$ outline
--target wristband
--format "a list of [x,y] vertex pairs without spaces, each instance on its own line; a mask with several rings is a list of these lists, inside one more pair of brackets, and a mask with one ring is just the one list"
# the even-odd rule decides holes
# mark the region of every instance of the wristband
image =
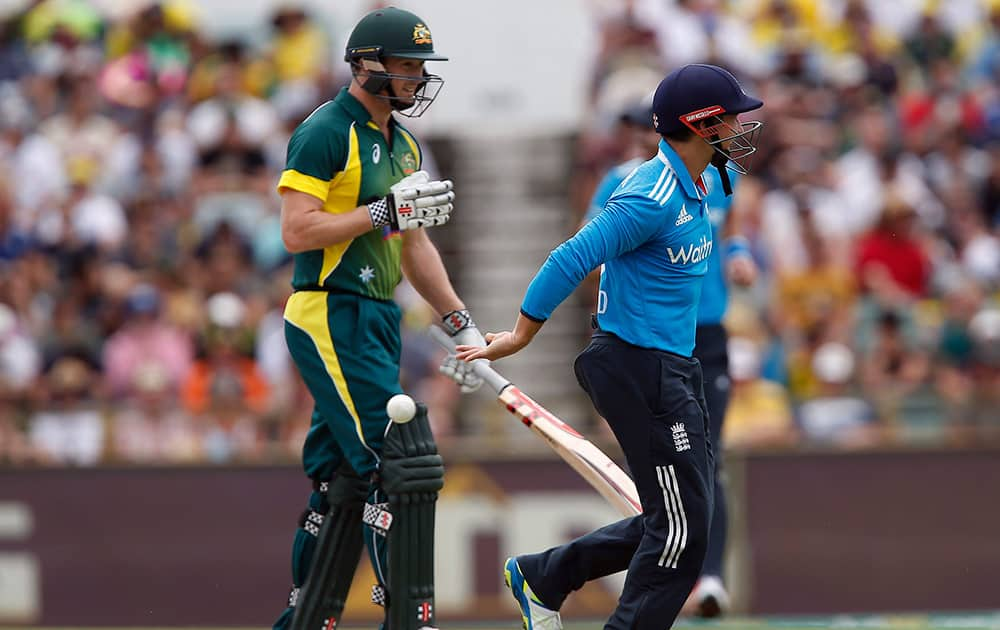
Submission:
[[475,327],[475,323],[472,321],[470,312],[466,309],[452,311],[442,317],[442,324],[444,328],[449,335],[453,336],[462,330],[469,327]]
[[734,236],[726,240],[724,252],[726,258],[741,256],[752,257],[749,240],[747,238],[742,236]]
[[367,204],[373,228],[378,228],[391,225],[390,213],[386,199],[383,197]]

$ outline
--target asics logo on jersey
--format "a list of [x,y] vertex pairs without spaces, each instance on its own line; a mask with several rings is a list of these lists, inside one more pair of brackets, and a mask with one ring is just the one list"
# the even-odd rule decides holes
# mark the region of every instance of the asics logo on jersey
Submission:
[[680,226],[692,220],[693,216],[687,212],[685,205],[682,205],[680,212],[676,221],[675,222],[675,226]]
[[670,247],[667,248],[667,254],[672,264],[695,264],[703,261],[707,259],[712,252],[713,241],[702,235],[699,244],[692,243],[676,252]]

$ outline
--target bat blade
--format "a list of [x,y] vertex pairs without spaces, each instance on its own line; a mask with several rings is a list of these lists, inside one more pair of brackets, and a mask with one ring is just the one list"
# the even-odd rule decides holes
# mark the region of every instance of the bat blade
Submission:
[[571,427],[524,393],[517,386],[511,385],[504,389],[498,397],[501,403],[535,433],[541,437],[581,476],[625,517],[641,514],[642,510],[634,482],[620,467],[596,446]]
[[[490,366],[489,360],[482,359],[472,362],[473,369],[496,394],[500,403],[534,432],[545,440],[553,450],[625,517],[641,514],[642,509],[637,490],[633,481],[620,467],[596,446],[567,424],[528,396]],[[428,333],[443,347],[454,354],[454,340],[439,327],[431,326]]]

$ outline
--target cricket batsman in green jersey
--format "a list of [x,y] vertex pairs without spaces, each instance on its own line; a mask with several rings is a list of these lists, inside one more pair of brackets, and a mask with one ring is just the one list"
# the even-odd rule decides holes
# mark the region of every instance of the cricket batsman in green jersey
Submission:
[[[444,80],[427,72],[424,62],[447,60],[435,52],[429,27],[413,13],[391,7],[370,12],[359,21],[349,38],[345,58],[353,71],[350,85],[307,117],[292,134],[278,188],[282,198],[281,227],[284,244],[294,256],[293,292],[284,312],[287,346],[316,404],[304,449],[304,469],[314,488],[295,535],[292,557],[293,585],[288,605],[275,624],[274,629],[331,629],[337,626],[362,548],[366,544],[379,583],[373,587],[372,599],[385,607],[388,630],[405,630],[434,627],[433,538],[434,502],[443,479],[443,467],[427,423],[426,408],[418,403],[416,417],[406,424],[391,424],[385,409],[388,398],[400,393],[400,311],[392,296],[403,275],[442,318],[442,326],[461,344],[484,345],[483,338],[453,288],[438,252],[424,230],[447,222],[454,206],[451,181],[433,181],[423,170],[420,144],[395,116],[419,116],[434,100]],[[482,384],[467,365],[450,356],[441,369],[469,392]]]

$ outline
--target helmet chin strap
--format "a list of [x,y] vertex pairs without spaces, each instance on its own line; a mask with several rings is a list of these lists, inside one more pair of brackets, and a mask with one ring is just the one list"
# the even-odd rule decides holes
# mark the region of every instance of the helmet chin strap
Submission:
[[361,70],[367,72],[367,76],[361,85],[364,90],[374,95],[379,95],[383,90],[387,88],[391,91],[391,80],[382,65],[377,59],[367,58],[362,58],[355,64],[355,78]]
[[718,134],[712,134],[709,140],[709,145],[713,147],[713,152],[710,163],[718,170],[724,193],[727,197],[732,195],[733,191],[732,186],[727,167],[728,157],[716,148],[715,144],[719,139]]
[[726,196],[731,196],[733,192],[727,166],[728,158],[718,151],[714,151],[713,155],[711,159],[711,163],[719,172],[723,190]]

